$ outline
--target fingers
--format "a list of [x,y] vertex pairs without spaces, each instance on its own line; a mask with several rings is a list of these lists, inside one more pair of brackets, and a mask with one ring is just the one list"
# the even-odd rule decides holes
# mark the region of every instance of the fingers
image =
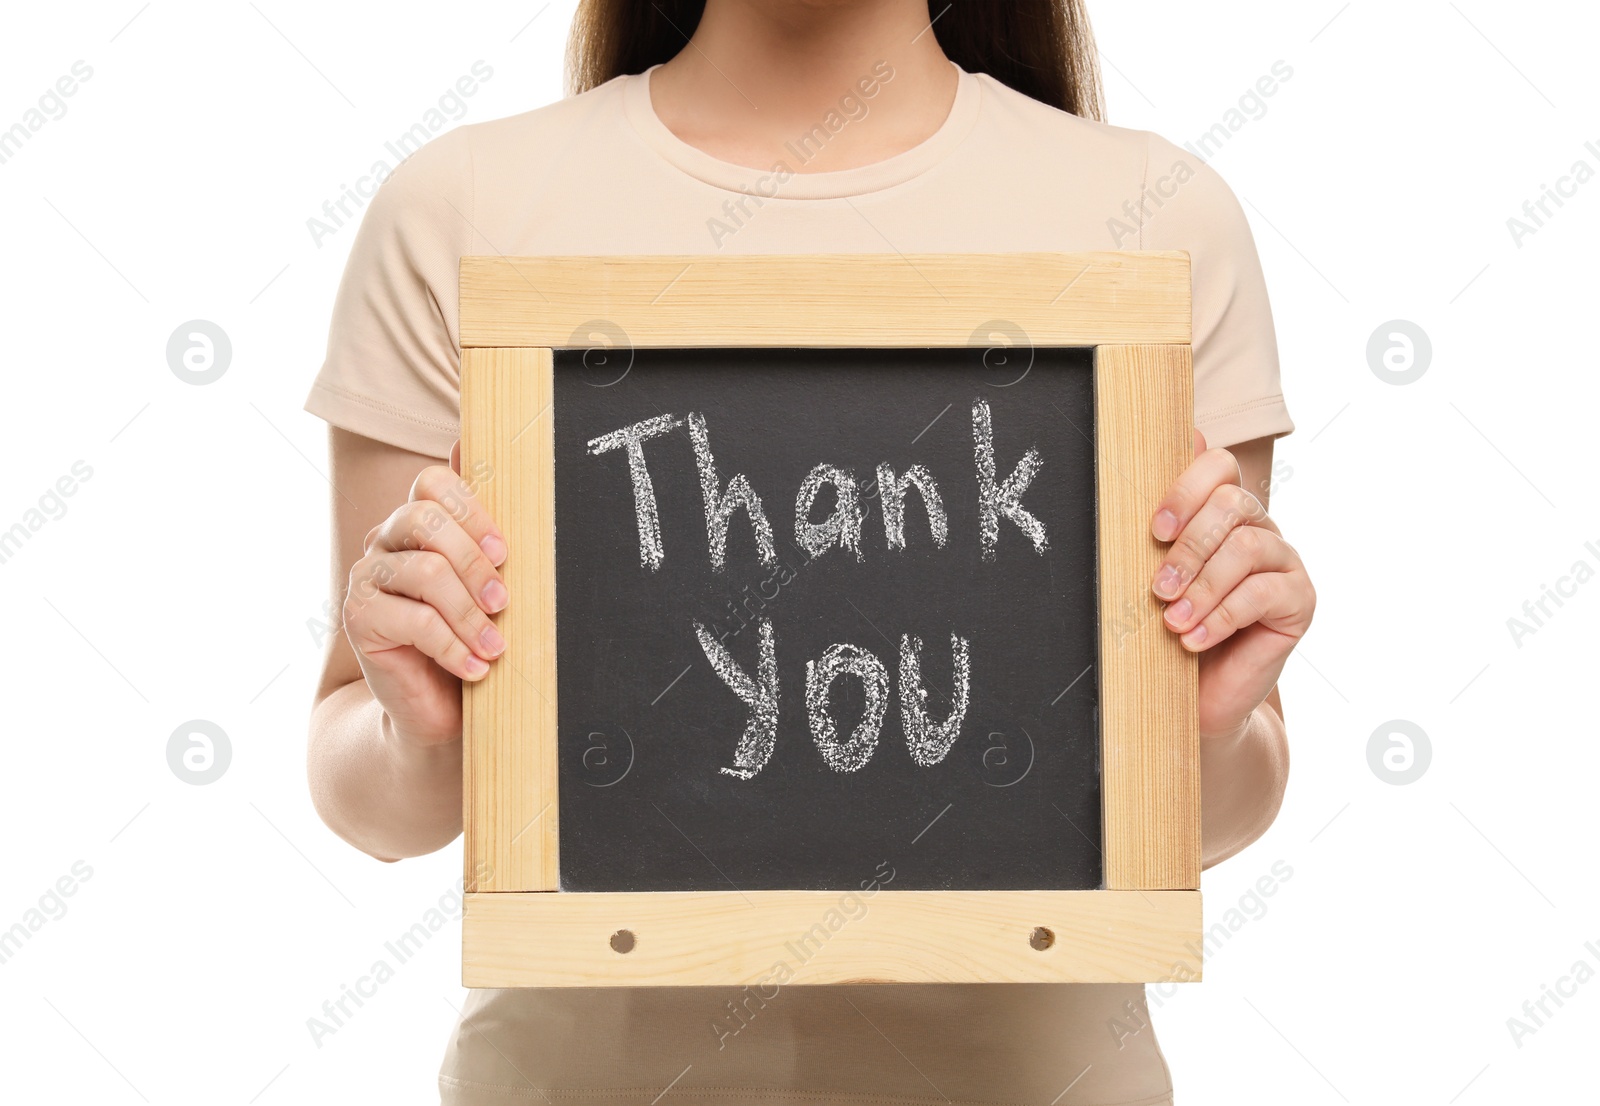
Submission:
[[1236,483],[1223,483],[1214,489],[1176,536],[1154,578],[1153,586],[1157,597],[1166,600],[1175,600],[1200,573],[1208,561],[1239,527],[1253,526],[1277,533],[1277,528],[1258,499]]
[[1223,449],[1208,449],[1198,455],[1167,492],[1158,506],[1152,522],[1152,532],[1158,541],[1173,541],[1218,487],[1229,484],[1242,485],[1242,477],[1238,463],[1231,453]]
[[[450,518],[480,546],[492,565],[499,566],[505,561],[506,551],[504,536],[463,479],[450,467],[438,465],[425,468],[414,481],[410,497],[412,502],[430,501],[438,504]],[[453,449],[453,457],[459,456]]]
[[383,591],[376,592],[363,599],[357,599],[352,592],[346,603],[344,616],[346,630],[359,655],[372,656],[406,646],[414,648],[457,677],[469,681],[481,680],[489,671],[488,662],[468,648],[457,633],[431,604]]
[[1162,615],[1167,626],[1182,637],[1184,646],[1193,649],[1215,644],[1243,626],[1268,617],[1266,610],[1252,607],[1256,592],[1266,585],[1271,575],[1305,574],[1297,553],[1277,534],[1259,527],[1241,526],[1231,530],[1225,540],[1174,602],[1169,604]]
[[488,672],[488,662],[505,652],[506,643],[489,616],[505,608],[510,596],[497,567],[506,557],[505,539],[454,467],[459,464],[459,448],[452,448],[452,466],[430,465],[415,478],[409,501],[366,534],[364,555],[352,566],[343,616],[353,645],[362,657],[373,657],[397,648],[411,646],[462,679],[477,680]]
[[484,547],[436,500],[419,498],[399,508],[368,536],[367,553],[423,551],[438,555],[457,578],[464,592],[484,613],[496,613],[505,607],[509,599],[508,591]]
[[1245,628],[1258,624],[1284,635],[1285,653],[1303,633],[1308,623],[1311,606],[1309,580],[1302,570],[1255,573],[1235,586],[1204,619],[1179,638],[1185,648],[1197,652],[1212,648]]
[[386,578],[381,591],[428,604],[436,611],[465,646],[485,660],[493,659],[505,651],[505,641],[446,558],[432,551],[405,551],[370,555],[366,559],[374,562],[374,569]]

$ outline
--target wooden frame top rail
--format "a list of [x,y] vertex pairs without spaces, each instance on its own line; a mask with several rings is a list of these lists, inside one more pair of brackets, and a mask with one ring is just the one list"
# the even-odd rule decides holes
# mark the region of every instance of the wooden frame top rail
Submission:
[[[770,344],[773,320],[772,266],[783,267],[784,336],[795,345],[826,347],[970,346],[981,327],[1005,323],[1033,345],[1186,344],[1191,342],[1190,265],[1186,252],[966,254],[823,254],[819,255],[547,257],[468,256],[461,259],[461,348],[586,347],[597,344],[596,333],[609,333],[609,342],[640,347],[684,345],[686,334],[702,347]],[[1008,305],[1004,319],[993,316],[996,302]]]

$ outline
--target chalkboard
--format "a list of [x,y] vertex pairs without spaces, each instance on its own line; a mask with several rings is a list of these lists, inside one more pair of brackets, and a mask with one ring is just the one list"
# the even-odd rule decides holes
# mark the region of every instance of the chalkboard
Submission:
[[887,862],[895,889],[1091,889],[1102,885],[1093,351],[1046,347],[1000,359],[980,348],[638,348],[600,357],[567,348],[554,351],[554,494],[560,890],[586,892],[855,888]]
[[460,259],[461,474],[506,536],[508,605],[494,617],[507,648],[482,679],[463,683],[463,982],[467,987],[852,985],[862,983],[1130,983],[1197,980],[1202,929],[1197,661],[1165,627],[1150,584],[1167,553],[1149,525],[1157,504],[1192,458],[1193,397],[1189,258],[1173,252],[470,257]]

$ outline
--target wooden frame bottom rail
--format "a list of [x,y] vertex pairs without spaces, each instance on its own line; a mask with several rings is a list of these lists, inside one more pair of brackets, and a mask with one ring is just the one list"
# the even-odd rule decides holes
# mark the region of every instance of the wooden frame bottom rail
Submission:
[[870,896],[832,891],[673,892],[628,893],[484,892],[465,896],[463,985],[469,987],[570,986],[748,986],[770,988],[790,984],[1021,982],[1119,982],[1192,981],[1201,978],[1201,894],[1192,890],[982,891],[880,891]]

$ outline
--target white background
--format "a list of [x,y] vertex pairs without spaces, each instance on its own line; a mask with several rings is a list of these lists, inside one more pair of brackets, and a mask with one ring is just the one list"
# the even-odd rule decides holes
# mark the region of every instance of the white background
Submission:
[[[510,115],[557,99],[570,3],[121,2],[6,6],[0,125],[7,128],[80,59],[94,75],[0,171],[7,368],[0,530],[11,527],[79,460],[93,469],[65,507],[0,567],[8,715],[0,787],[0,930],[20,920],[80,860],[93,872],[0,971],[0,1048],[8,1100],[128,1103],[426,1102],[459,1003],[459,925],[444,930],[319,1048],[306,1025],[458,879],[460,849],[381,866],[340,842],[315,817],[304,785],[303,748],[327,593],[325,427],[301,412],[354,226],[315,244],[306,224],[480,58],[494,68],[462,120]],[[1592,76],[1600,23],[1591,7],[1551,2],[1099,2],[1093,4],[1113,122],[1194,140],[1280,59],[1294,74],[1212,161],[1245,202],[1269,277],[1295,434],[1283,441],[1274,512],[1319,584],[1319,619],[1283,681],[1295,763],[1285,810],[1264,840],[1204,879],[1212,922],[1282,860],[1293,874],[1208,962],[1206,983],[1160,999],[1157,1022],[1182,1103],[1533,1102],[1591,1096],[1600,981],[1586,983],[1518,1046],[1506,1022],[1583,960],[1600,969],[1600,899],[1595,880],[1597,583],[1586,583],[1519,645],[1506,623],[1581,560],[1600,568],[1594,456],[1597,180],[1518,245],[1506,222],[1581,159],[1600,170],[1600,99]],[[217,322],[234,345],[229,371],[203,388],[179,380],[166,363],[168,335],[192,318]],[[227,774],[207,787],[181,782],[167,764],[168,735],[190,718],[216,722],[233,749]],[[1420,325],[1433,343],[1429,370],[1403,387],[1378,378],[1365,352],[1373,331],[1395,318]],[[1416,783],[1392,785],[1369,766],[1369,738],[1393,718],[1425,731],[1433,759]]]

